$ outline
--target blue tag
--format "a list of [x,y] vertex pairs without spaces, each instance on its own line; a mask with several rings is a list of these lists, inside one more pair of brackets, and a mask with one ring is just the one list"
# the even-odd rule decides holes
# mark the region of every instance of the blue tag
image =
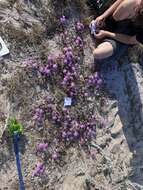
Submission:
[[64,106],[71,106],[72,102],[72,98],[70,97],[65,97],[64,100]]

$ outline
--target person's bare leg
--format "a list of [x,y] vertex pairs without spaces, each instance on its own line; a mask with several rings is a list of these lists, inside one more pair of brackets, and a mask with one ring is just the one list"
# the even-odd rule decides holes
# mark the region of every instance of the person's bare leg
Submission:
[[109,42],[105,42],[101,43],[101,44],[97,46],[98,47],[94,49],[93,52],[94,58],[97,59],[101,60],[102,59],[107,58],[113,55],[113,47],[111,43]]

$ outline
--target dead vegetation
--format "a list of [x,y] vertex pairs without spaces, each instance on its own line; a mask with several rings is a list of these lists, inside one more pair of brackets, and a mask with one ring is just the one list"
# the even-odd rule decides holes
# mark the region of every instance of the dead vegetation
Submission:
[[39,1],[42,3],[28,1],[19,1],[21,0],[13,1],[9,1],[5,0],[0,2],[0,17],[1,31],[3,35],[7,34],[9,38],[17,40],[25,39],[30,39],[35,38],[39,36],[44,32],[46,27],[47,27],[47,23],[49,28],[51,27],[54,21],[55,17],[53,10],[52,5],[50,5],[50,1]]
[[13,39],[19,41],[17,40],[22,40],[23,42],[27,41],[25,40],[34,41],[41,37],[41,35],[45,33],[47,31],[54,30],[57,23],[57,17],[64,13],[66,10],[67,14],[69,12],[72,5],[77,8],[81,15],[88,11],[85,1],[81,1],[73,0],[75,1],[67,0],[58,2],[60,1],[47,0],[33,1],[25,0],[27,1],[21,0],[10,1],[6,0],[1,0],[0,3],[0,22],[1,26],[0,30],[3,35],[7,38]]

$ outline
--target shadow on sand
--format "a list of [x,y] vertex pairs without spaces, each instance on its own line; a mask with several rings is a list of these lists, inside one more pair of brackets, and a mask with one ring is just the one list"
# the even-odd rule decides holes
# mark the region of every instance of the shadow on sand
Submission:
[[[0,151],[0,170],[3,170],[3,172],[7,173],[10,168],[10,165],[12,164],[9,164],[11,160],[11,162],[15,161],[15,156],[14,151],[13,142],[11,137],[7,136],[7,134],[5,134],[3,138],[3,140],[1,144],[2,151]],[[19,141],[19,150],[20,154],[24,154],[26,150],[27,139],[25,135],[22,135]],[[3,152],[3,147],[6,150],[4,151]]]
[[132,185],[133,189],[142,190],[143,188],[143,124],[143,119],[142,106],[143,102],[142,93],[143,91],[141,87],[141,79],[143,75],[143,71],[141,67],[138,63],[134,64],[130,63],[127,57],[125,57],[122,61],[124,62],[120,66],[119,62],[115,61],[111,62],[110,64],[106,62],[101,66],[100,71],[102,76],[105,81],[105,85],[109,93],[109,95],[111,94],[110,98],[112,99],[112,95],[114,100],[117,100],[118,104],[118,113],[120,117],[123,127],[123,132],[127,142],[129,148],[132,153],[132,159],[130,163],[131,171],[128,178]]

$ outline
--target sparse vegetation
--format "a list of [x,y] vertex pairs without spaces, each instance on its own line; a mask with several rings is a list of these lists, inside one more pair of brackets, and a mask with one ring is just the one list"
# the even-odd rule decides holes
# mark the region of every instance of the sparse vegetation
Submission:
[[[109,71],[109,75],[113,75],[111,79],[106,73],[93,72],[90,67],[93,61],[92,53],[90,49],[90,44],[95,45],[90,35],[88,25],[92,15],[84,0],[60,0],[62,1],[44,0],[20,0],[14,1],[2,0],[0,3],[0,20],[1,26],[0,31],[2,36],[10,50],[10,56],[0,60],[0,127],[5,130],[4,126],[8,117],[8,128],[10,133],[17,132],[24,134],[19,141],[19,147],[22,171],[26,190],[38,189],[39,190],[80,190],[89,189],[93,190],[98,189],[132,189],[127,179],[131,169],[138,169],[130,162],[133,156],[127,145],[134,144],[135,140],[130,140],[131,131],[123,136],[122,125],[130,125],[133,120],[130,119],[138,117],[130,103],[130,97],[139,102],[138,96],[131,96],[135,90],[134,77],[130,64],[125,63],[121,60],[123,64],[119,66],[119,71]],[[18,187],[17,177],[11,139],[2,129],[2,138],[0,146],[0,184],[2,189],[16,190]],[[137,48],[131,50],[129,56],[136,62],[138,61]],[[72,101],[71,106],[64,106],[65,97],[69,97]],[[119,100],[117,104],[114,94],[116,93]],[[124,113],[120,121],[120,112]],[[136,71],[139,75],[140,68]]]

